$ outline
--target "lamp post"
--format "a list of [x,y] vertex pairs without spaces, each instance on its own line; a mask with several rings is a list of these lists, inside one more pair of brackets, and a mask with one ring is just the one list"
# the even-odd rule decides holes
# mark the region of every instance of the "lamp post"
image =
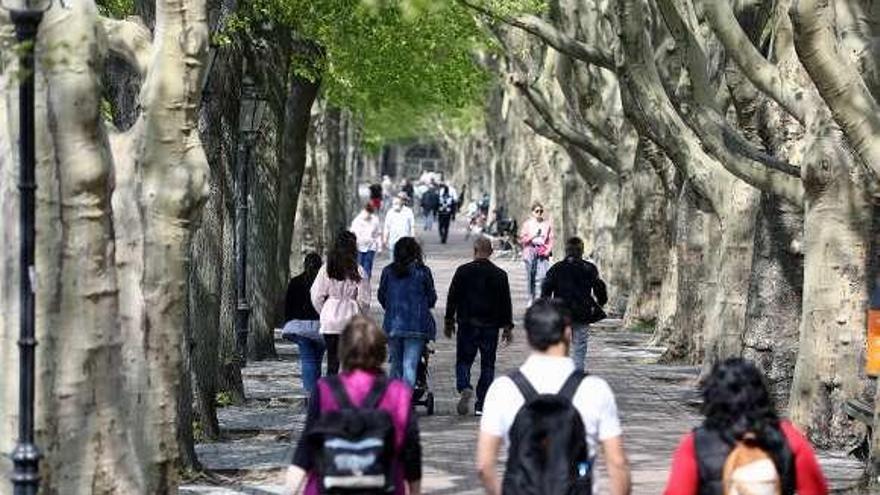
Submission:
[[248,219],[249,171],[253,149],[266,106],[266,102],[260,98],[253,80],[248,75],[243,78],[240,108],[239,129],[240,133],[237,177],[236,212],[236,278],[237,282],[236,293],[236,350],[241,366],[245,366],[247,358],[248,324],[250,309],[247,296],[247,285],[246,276]]
[[34,287],[36,275],[35,268],[35,121],[34,99],[35,44],[39,25],[43,16],[43,10],[32,10],[28,1],[23,9],[10,9],[10,17],[15,26],[16,38],[20,45],[19,60],[19,155],[20,163],[18,185],[20,196],[20,291],[19,386],[19,424],[18,441],[11,455],[14,467],[11,479],[15,495],[36,495],[39,485],[39,463],[41,456],[35,442],[34,419],[35,383],[35,298]]

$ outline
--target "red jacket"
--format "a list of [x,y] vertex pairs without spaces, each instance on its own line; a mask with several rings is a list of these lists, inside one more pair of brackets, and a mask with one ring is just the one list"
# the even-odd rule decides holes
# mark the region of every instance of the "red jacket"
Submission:
[[[782,420],[781,427],[788,443],[794,459],[796,476],[796,494],[801,495],[827,495],[829,491],[827,484],[812,447],[808,440],[788,421]],[[695,452],[694,433],[689,433],[681,441],[674,455],[668,482],[664,494],[669,495],[698,495],[699,476]]]

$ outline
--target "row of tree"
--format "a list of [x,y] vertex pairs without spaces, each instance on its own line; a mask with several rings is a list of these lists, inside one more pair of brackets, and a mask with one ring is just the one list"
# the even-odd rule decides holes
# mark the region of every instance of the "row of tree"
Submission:
[[[721,0],[550,0],[542,5],[516,0],[458,0],[482,20],[500,48],[484,62],[503,77],[486,110],[486,131],[481,135],[451,136],[449,147],[490,165],[487,173],[499,200],[525,213],[520,186],[532,187],[532,197],[549,200],[566,236],[577,232],[590,238],[594,254],[615,290],[612,304],[625,311],[627,326],[653,326],[655,342],[667,347],[667,360],[709,364],[727,356],[742,355],[755,359],[767,372],[779,403],[819,446],[850,446],[864,438],[865,426],[849,419],[844,403],[855,398],[872,404],[878,387],[864,372],[868,298],[877,257],[876,191],[880,142],[880,82],[877,67],[878,6],[866,1],[817,1],[729,2]],[[874,459],[880,457],[880,436],[874,436]],[[512,174],[521,174],[523,182],[505,180]],[[873,426],[880,427],[879,408]]]

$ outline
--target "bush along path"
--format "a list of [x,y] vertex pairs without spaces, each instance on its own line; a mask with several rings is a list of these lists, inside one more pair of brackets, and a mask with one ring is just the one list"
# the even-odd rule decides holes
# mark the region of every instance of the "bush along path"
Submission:
[[[662,493],[672,454],[681,436],[699,422],[699,396],[696,388],[699,369],[694,366],[656,364],[664,349],[649,346],[650,332],[622,330],[620,320],[609,319],[594,328],[590,338],[588,361],[589,372],[605,378],[616,393],[634,480],[633,494],[650,495]],[[245,494],[269,495],[283,493],[281,483],[291,449],[301,432],[304,421],[304,401],[296,346],[278,339],[278,360],[249,363],[243,371],[247,401],[244,405],[222,407],[218,414],[224,437],[221,442],[198,444],[196,450],[200,461],[209,473],[198,482],[181,487],[181,493],[222,495]],[[474,451],[478,427],[477,417],[455,415],[455,342],[441,337],[434,345],[436,351],[431,362],[434,390],[437,400],[435,416],[426,416],[424,408],[419,408],[424,470],[423,493],[443,495],[482,494],[474,468]],[[435,315],[440,323],[444,311],[445,295],[455,267],[469,259],[472,250],[460,230],[451,234],[449,244],[440,245],[435,232],[422,234],[428,264],[434,273],[439,299]],[[501,257],[495,261],[509,273],[518,328],[512,346],[498,349],[497,375],[512,370],[529,354],[520,322],[526,306],[526,289],[521,262]],[[835,491],[846,491],[857,486],[862,474],[862,464],[842,452],[820,452],[821,463]],[[608,493],[600,461],[598,474],[600,493]],[[375,285],[387,255],[376,257],[381,262],[374,273]],[[381,320],[381,312],[374,299],[373,316]],[[473,379],[478,377],[479,365],[474,365]]]

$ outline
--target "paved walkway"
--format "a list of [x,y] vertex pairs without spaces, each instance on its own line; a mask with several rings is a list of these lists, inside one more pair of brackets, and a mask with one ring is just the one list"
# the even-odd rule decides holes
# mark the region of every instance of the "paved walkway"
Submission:
[[[650,335],[621,331],[618,321],[610,320],[595,328],[590,341],[588,367],[591,373],[604,377],[615,391],[624,427],[627,449],[633,469],[634,495],[662,493],[672,452],[682,434],[697,423],[695,382],[698,369],[688,366],[666,366],[655,364],[662,349],[645,346]],[[206,480],[206,485],[190,485],[182,488],[182,493],[227,495],[236,494],[281,494],[280,480],[290,446],[296,439],[302,427],[302,395],[295,347],[279,342],[280,360],[252,363],[245,371],[247,406],[223,408],[219,413],[226,438],[223,442],[198,445],[197,451],[203,464],[216,473],[216,479]],[[452,341],[439,337],[431,366],[437,403],[436,416],[422,417],[420,422],[424,460],[424,492],[437,495],[482,494],[473,467],[473,454],[477,430],[477,418],[455,416],[454,364],[455,348]],[[456,266],[470,258],[471,250],[461,230],[451,233],[450,245],[440,246],[435,231],[423,235],[429,265],[433,270],[440,299],[436,313],[442,320],[447,289]],[[839,453],[823,453],[822,460],[826,472],[837,489],[853,487],[861,473],[861,465]],[[521,318],[526,305],[525,284],[521,262],[501,258],[497,263],[509,272],[513,292],[515,317]],[[528,354],[522,328],[518,326],[513,345],[499,349],[498,368],[501,373],[515,368]],[[386,262],[386,256],[380,256],[374,279]],[[604,474],[600,472],[600,492],[604,494]],[[475,380],[479,368],[474,365]],[[375,316],[382,318],[378,309]]]

